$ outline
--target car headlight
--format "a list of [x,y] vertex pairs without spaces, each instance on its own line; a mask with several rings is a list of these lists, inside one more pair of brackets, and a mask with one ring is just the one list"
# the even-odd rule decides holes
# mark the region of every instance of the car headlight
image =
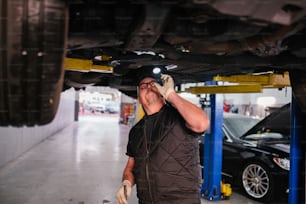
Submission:
[[282,158],[274,157],[273,160],[277,165],[283,169],[287,170],[288,172],[290,169],[290,160],[286,158]]

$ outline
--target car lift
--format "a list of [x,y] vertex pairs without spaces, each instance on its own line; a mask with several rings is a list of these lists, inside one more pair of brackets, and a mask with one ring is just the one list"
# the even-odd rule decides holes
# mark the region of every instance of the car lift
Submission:
[[[211,120],[210,133],[205,136],[204,153],[204,171],[203,169],[204,179],[201,189],[201,196],[205,199],[212,201],[228,198],[231,194],[231,187],[221,182],[222,158],[222,145],[223,135],[222,131],[223,113],[223,96],[216,93],[250,93],[261,92],[262,88],[281,88],[290,86],[289,72],[285,72],[284,74],[275,74],[251,75],[244,75],[228,76],[224,77],[220,76],[215,77],[213,81],[206,84],[208,86],[198,87],[191,87],[186,89],[185,92],[190,92],[194,94],[210,94],[211,110]],[[303,157],[301,153],[301,128],[305,122],[305,116],[298,108],[294,96],[292,96],[291,109],[291,130],[290,153],[289,191],[288,203],[293,204],[300,203],[300,199],[299,194],[305,195],[304,194],[300,187],[305,184],[300,183],[299,175],[300,166],[303,162]],[[223,81],[239,83],[240,84],[225,86],[218,86],[216,81]]]

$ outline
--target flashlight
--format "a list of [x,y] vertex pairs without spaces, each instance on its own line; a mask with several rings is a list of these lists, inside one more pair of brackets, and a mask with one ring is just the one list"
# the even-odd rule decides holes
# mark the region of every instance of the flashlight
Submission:
[[160,67],[154,67],[152,71],[152,72],[154,75],[157,81],[157,84],[158,82],[161,86],[162,84],[161,76],[162,70]]

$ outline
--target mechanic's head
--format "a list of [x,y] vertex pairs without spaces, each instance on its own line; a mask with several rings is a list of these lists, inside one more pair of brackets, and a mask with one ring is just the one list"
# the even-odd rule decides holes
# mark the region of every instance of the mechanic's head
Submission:
[[145,112],[147,112],[149,108],[156,107],[158,108],[162,106],[165,102],[164,98],[161,96],[159,92],[155,86],[155,83],[162,83],[160,78],[161,74],[162,74],[166,73],[166,69],[161,67],[142,67],[142,68],[138,70],[137,83],[138,100],[143,106],[145,110]]

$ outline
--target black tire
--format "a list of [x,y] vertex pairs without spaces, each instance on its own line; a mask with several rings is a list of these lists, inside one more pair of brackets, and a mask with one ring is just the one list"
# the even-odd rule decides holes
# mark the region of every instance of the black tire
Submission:
[[268,168],[263,164],[259,162],[255,161],[247,163],[243,168],[240,174],[240,186],[245,194],[252,199],[261,202],[267,202],[271,201],[274,197],[274,184],[272,176],[270,173]]
[[56,114],[62,89],[64,72],[63,62],[65,55],[68,21],[68,6],[66,2],[62,0],[0,0],[0,7],[1,18],[0,25],[0,50],[1,54],[0,61],[0,126],[23,126],[43,125],[52,121]]

